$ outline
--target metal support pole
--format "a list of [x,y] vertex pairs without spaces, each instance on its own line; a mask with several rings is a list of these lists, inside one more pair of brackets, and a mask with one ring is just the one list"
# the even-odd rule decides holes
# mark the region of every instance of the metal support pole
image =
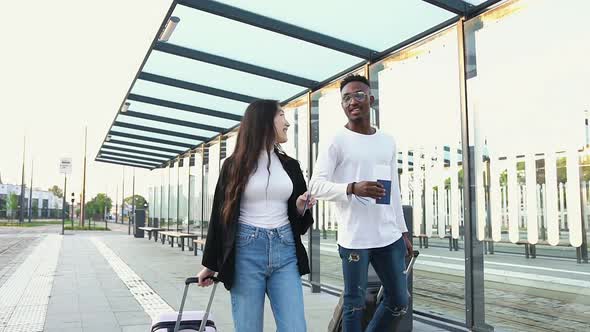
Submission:
[[116,202],[115,219],[115,223],[118,223],[118,185],[117,185],[115,201]]
[[473,113],[468,109],[467,84],[467,70],[468,50],[474,53],[473,45],[468,45],[468,38],[464,29],[465,18],[461,18],[457,24],[459,66],[461,101],[461,128],[464,180],[464,222],[465,232],[465,303],[466,327],[472,331],[493,331],[493,327],[485,323],[484,267],[483,250],[482,242],[477,240],[477,220],[476,187],[475,176],[482,176],[475,173],[475,157],[474,152],[475,141],[471,144],[469,135],[470,131],[469,125],[474,121],[470,117]]
[[[311,272],[308,279],[311,285],[312,293],[318,293],[321,291],[320,268],[320,237],[322,236],[320,230],[312,226],[308,232],[308,248],[310,260],[310,264]],[[312,103],[311,92],[307,92],[307,112],[308,140],[309,144],[308,159],[308,180],[311,178],[313,170],[313,161],[315,160],[314,149],[314,144],[317,149],[317,142],[314,142],[312,115]],[[312,212],[316,221],[319,220],[319,208],[315,208]]]
[[[70,212],[71,224],[72,232],[74,229],[74,220],[75,208],[74,201],[75,203],[74,193],[72,193],[71,198],[72,196],[71,201]],[[65,192],[64,194],[65,197]],[[65,191],[65,187],[64,190]]]
[[123,167],[123,174],[122,191],[122,199],[121,214],[121,218],[122,224],[124,224],[124,220],[125,202],[124,192],[125,186],[124,188],[125,182],[125,167]]
[[81,214],[82,226],[84,225],[85,211],[85,203],[86,183],[86,168],[87,160],[86,162],[87,146],[87,126],[85,129],[85,139],[84,154],[83,175],[83,186],[82,190],[81,209]]
[[[30,189],[29,199],[28,210],[28,222],[31,223],[32,215],[32,203],[33,185],[33,174],[34,164],[32,160],[31,176]],[[64,194],[65,196],[65,191]]]
[[[61,234],[64,235],[65,223],[65,215],[66,201],[65,194],[67,191],[67,175],[64,174],[64,189],[63,193],[62,210],[62,230]],[[73,231],[73,226],[72,229]]]
[[180,157],[178,157],[176,165],[177,165],[176,188],[176,231],[178,232],[180,231],[179,227],[180,215],[180,167]]
[[[589,263],[588,252],[588,242],[587,238],[586,221],[586,215],[585,210],[587,209],[583,206],[582,205],[581,212],[581,227],[582,239],[582,243],[579,250],[580,250],[581,254],[581,261],[584,263]],[[580,190],[580,202],[584,201],[582,196],[583,194],[583,190]]]
[[25,178],[25,158],[26,140],[26,136],[23,143],[23,156],[22,169],[21,188],[21,192],[19,200],[19,223],[23,223],[24,221],[24,206],[25,184],[24,185]]
[[104,217],[105,227],[105,231],[106,231],[108,227],[107,226],[107,207],[105,202],[104,210],[103,219]]
[[[187,210],[187,233],[191,234],[190,233],[190,229],[191,203],[191,193],[193,188],[191,188],[191,170],[190,161],[192,156],[194,155],[190,151],[188,160],[189,162],[187,166],[188,168],[188,194],[187,201],[188,199]],[[155,192],[154,195],[155,197]]]

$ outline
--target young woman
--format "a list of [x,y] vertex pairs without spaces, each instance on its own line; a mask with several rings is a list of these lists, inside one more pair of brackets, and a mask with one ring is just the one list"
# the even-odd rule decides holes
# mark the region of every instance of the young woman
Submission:
[[305,180],[298,162],[285,154],[278,145],[286,142],[289,124],[278,102],[273,100],[258,100],[248,106],[241,123],[234,152],[224,163],[216,187],[202,264],[205,268],[198,274],[201,286],[210,286],[212,281],[203,279],[216,273],[231,294],[233,320],[236,332],[262,332],[265,295],[269,297],[278,332],[306,332],[302,287],[300,276],[310,272],[307,254],[300,237],[314,223],[309,209],[316,203],[314,197],[308,197]]

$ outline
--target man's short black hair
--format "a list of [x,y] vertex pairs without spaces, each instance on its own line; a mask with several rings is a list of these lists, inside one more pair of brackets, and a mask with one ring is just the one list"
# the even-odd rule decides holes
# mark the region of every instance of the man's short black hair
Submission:
[[340,91],[342,91],[345,86],[349,83],[354,82],[359,82],[363,83],[369,87],[370,89],[370,85],[369,82],[366,77],[359,75],[348,75],[341,81],[340,86]]

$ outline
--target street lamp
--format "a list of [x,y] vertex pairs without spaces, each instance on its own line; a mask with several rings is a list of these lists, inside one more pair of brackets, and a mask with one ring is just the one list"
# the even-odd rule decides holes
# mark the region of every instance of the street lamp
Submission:
[[161,35],[159,39],[160,42],[168,42],[177,25],[180,21],[180,18],[175,16],[171,16],[169,20]]
[[130,106],[130,102],[125,102],[122,106],[120,110],[121,113],[126,113]]

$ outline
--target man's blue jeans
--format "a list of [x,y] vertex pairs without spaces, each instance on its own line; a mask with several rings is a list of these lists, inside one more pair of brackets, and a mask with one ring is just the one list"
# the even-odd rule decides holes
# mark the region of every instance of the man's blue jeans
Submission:
[[408,303],[407,281],[404,273],[406,249],[404,239],[401,238],[392,244],[382,248],[364,249],[347,249],[339,246],[339,252],[342,262],[344,281],[343,324],[343,332],[361,332],[361,322],[363,317],[365,305],[365,295],[367,286],[368,268],[370,262],[373,266],[384,288],[382,301],[378,306],[372,320],[367,327],[366,332],[382,332],[390,330],[394,321],[406,312]]
[[265,294],[269,297],[278,332],[306,332],[302,286],[295,251],[295,243],[290,224],[274,229],[259,228],[239,223],[236,239],[236,251],[234,283],[230,291],[235,332],[263,332]]

